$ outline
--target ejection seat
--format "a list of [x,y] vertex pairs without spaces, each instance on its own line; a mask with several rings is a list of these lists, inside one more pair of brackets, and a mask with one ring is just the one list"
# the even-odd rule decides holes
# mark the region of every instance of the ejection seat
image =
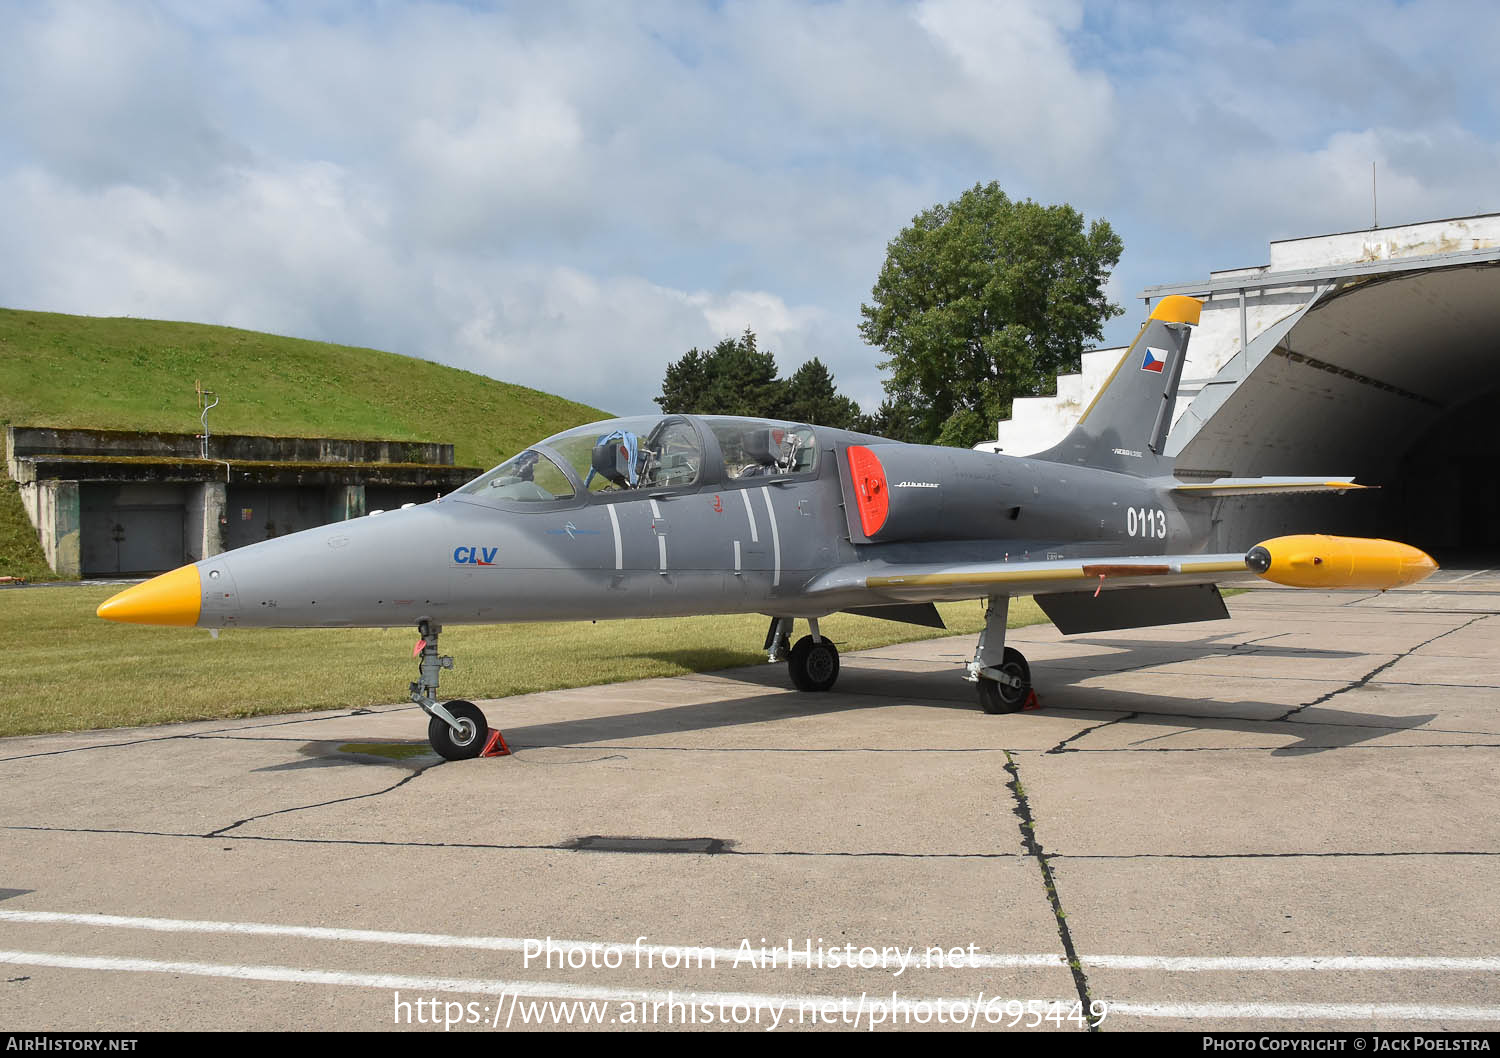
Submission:
[[774,474],[779,467],[771,428],[765,427],[746,431],[743,436],[743,450],[749,463],[740,473],[741,478]]

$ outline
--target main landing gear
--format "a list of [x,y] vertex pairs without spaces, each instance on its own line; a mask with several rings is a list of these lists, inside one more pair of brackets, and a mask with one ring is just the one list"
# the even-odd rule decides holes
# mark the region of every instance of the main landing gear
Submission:
[[980,636],[974,658],[967,666],[966,679],[976,684],[979,703],[984,712],[991,714],[1005,714],[1018,712],[1025,707],[1032,690],[1029,663],[1019,651],[1004,645],[1009,601],[1009,596],[996,596],[989,599],[985,627]]
[[438,637],[442,627],[426,618],[418,622],[419,640],[413,654],[420,659],[419,680],[410,684],[410,698],[429,715],[428,737],[433,749],[444,758],[451,761],[470,759],[483,755],[504,755],[495,752],[496,743],[503,747],[505,742],[498,731],[491,731],[481,710],[471,702],[460,700],[439,703],[436,698],[441,670],[453,668],[453,657],[438,654]]
[[817,619],[809,619],[811,632],[788,649],[793,622],[792,618],[773,618],[766,638],[767,660],[773,663],[786,659],[792,683],[800,690],[811,692],[827,691],[833,687],[839,674],[839,654],[833,643],[820,634]]

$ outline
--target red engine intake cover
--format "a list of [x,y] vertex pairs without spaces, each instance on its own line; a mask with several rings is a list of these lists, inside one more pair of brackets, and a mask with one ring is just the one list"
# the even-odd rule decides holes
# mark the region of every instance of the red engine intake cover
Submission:
[[889,489],[884,470],[877,456],[864,446],[850,446],[847,450],[848,461],[856,495],[862,530],[867,537],[873,537],[885,524],[889,509]]

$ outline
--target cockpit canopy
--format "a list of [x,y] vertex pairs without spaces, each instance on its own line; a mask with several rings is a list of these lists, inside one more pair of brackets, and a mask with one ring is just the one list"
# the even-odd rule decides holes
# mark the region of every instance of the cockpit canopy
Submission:
[[584,492],[605,501],[637,494],[644,490],[661,491],[772,476],[812,476],[817,466],[817,443],[812,427],[772,420],[668,415],[613,419],[565,431],[542,441],[459,489],[457,493],[482,502],[493,500],[515,503],[558,502],[577,499]]

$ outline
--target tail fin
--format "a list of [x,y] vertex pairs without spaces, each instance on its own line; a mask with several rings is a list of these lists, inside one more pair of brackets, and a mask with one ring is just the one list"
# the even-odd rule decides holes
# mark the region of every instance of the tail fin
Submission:
[[1202,302],[1193,298],[1173,295],[1162,298],[1139,333],[1076,426],[1058,445],[1031,458],[1087,466],[1144,477],[1170,474],[1173,462],[1162,455],[1170,428],[1189,338],[1189,327],[1198,324]]

